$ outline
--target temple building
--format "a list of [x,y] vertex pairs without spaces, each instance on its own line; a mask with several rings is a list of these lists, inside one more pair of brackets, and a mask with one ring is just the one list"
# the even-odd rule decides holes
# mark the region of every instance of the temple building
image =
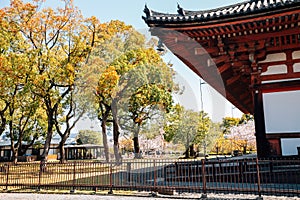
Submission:
[[281,156],[290,156],[299,155],[300,145],[300,0],[249,0],[239,3],[210,10],[194,11],[186,10],[178,5],[177,13],[173,14],[162,13],[154,11],[145,6],[143,19],[150,28],[151,34],[159,38],[159,43],[165,46],[201,78],[215,89],[229,101],[243,112],[253,114],[255,119],[257,150],[258,157]]

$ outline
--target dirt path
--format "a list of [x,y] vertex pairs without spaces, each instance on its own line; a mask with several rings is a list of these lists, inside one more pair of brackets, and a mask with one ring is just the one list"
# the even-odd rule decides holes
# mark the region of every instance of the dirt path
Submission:
[[[156,200],[179,199],[186,199],[184,200],[191,199],[201,199],[199,194],[197,195],[189,194],[177,196],[172,196],[168,197],[164,196],[154,197],[148,196],[150,197],[144,196],[146,197],[132,196],[107,195],[93,195],[71,194],[49,194],[15,193],[0,193],[0,199],[3,200],[86,200],[84,199],[91,200]],[[253,200],[257,199],[257,196],[247,195],[236,195],[224,194],[219,195],[209,194],[207,200]],[[263,200],[300,200],[300,197],[283,197],[267,196],[263,196]]]

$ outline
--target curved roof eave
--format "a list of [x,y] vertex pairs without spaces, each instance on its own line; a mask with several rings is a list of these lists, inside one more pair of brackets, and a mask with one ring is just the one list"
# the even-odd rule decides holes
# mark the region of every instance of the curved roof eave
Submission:
[[143,16],[144,21],[151,27],[155,26],[157,27],[162,26],[166,27],[167,26],[174,27],[180,23],[180,26],[188,26],[198,24],[208,24],[226,22],[236,20],[236,17],[248,18],[252,18],[255,16],[259,16],[268,15],[271,13],[281,12],[284,10],[291,10],[296,9],[300,7],[300,0],[250,0],[239,3],[215,9],[199,11],[191,11],[185,10],[178,6],[178,14],[169,14],[158,12],[150,10],[146,5],[144,11],[147,16]]

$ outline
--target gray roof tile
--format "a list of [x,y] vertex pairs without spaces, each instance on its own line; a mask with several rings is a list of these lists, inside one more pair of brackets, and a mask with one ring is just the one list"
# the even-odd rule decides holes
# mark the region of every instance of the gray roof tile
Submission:
[[162,22],[166,21],[170,22],[185,21],[189,22],[198,21],[206,21],[214,19],[232,17],[254,13],[264,12],[270,10],[274,10],[288,7],[292,7],[296,5],[300,6],[300,0],[249,0],[239,3],[235,4],[214,9],[207,10],[193,11],[185,10],[178,5],[178,9],[176,14],[171,14],[158,12],[151,10],[145,5],[144,11],[146,14],[146,16],[142,18],[147,22]]

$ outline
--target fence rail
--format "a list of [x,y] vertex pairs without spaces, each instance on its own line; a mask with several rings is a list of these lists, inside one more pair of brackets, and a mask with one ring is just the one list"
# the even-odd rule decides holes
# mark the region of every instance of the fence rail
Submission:
[[249,159],[197,160],[128,160],[124,161],[120,164],[113,162],[107,163],[99,161],[82,162],[80,161],[69,162],[64,164],[56,163],[19,163],[15,165],[8,163],[0,165],[0,188],[6,190],[15,188],[20,189],[70,189],[70,191],[79,190],[119,190],[166,192],[193,192],[205,194],[209,192],[219,193],[223,192],[232,193],[248,193],[260,195],[264,194],[281,195],[291,195],[300,196],[300,159],[262,159],[253,158]]

